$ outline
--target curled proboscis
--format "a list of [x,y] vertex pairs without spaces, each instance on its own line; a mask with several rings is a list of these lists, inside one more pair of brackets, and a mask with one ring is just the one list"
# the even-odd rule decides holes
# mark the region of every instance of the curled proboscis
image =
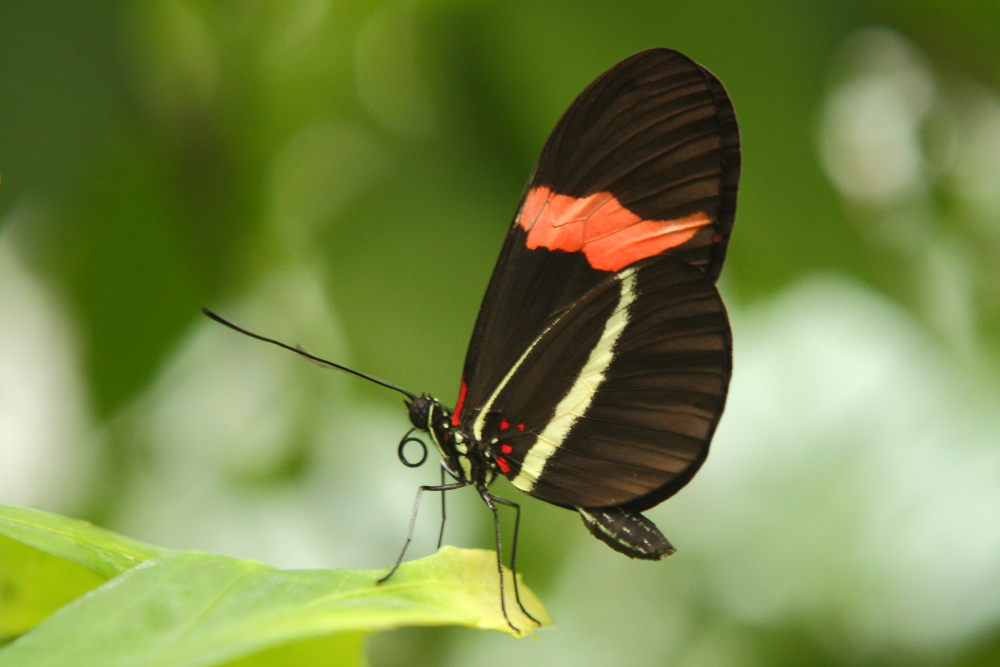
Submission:
[[[428,449],[426,443],[418,437],[410,436],[415,429],[410,429],[400,441],[397,452],[400,461],[406,466],[412,468],[416,468],[422,466],[426,461],[428,457]],[[417,462],[412,462],[405,456],[405,448],[409,442],[414,442],[420,445],[422,452],[421,458]]]

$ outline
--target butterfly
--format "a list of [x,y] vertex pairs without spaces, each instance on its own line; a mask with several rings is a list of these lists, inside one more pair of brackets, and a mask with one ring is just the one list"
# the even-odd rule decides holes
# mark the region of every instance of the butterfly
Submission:
[[[740,167],[739,133],[733,107],[722,84],[708,70],[676,51],[660,48],[637,53],[604,72],[579,95],[555,126],[533,171],[502,248],[473,330],[454,410],[430,395],[421,395],[240,328],[207,310],[205,314],[239,331],[404,393],[413,430],[425,431],[442,456],[442,484],[419,488],[413,520],[423,492],[474,488],[494,515],[502,611],[510,624],[504,599],[498,504],[517,510],[510,567],[516,573],[516,542],[521,510],[517,503],[490,493],[490,484],[500,475],[525,494],[578,513],[589,532],[612,548],[632,558],[660,560],[675,552],[674,547],[642,512],[666,500],[689,482],[702,465],[724,408],[732,367],[732,339],[726,311],[715,284],[721,272],[734,220]],[[399,458],[414,467],[427,459],[427,448],[409,432],[399,444]],[[403,449],[415,440],[425,447],[419,461],[408,461]],[[406,552],[405,548],[384,581],[394,574]]]

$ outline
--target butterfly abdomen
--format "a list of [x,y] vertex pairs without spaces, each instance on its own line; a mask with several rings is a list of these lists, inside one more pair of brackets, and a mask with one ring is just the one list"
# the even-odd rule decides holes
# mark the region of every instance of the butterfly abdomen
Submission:
[[615,550],[633,558],[648,560],[661,560],[677,551],[651,521],[638,512],[629,512],[618,507],[606,508],[577,508],[585,525],[592,534]]

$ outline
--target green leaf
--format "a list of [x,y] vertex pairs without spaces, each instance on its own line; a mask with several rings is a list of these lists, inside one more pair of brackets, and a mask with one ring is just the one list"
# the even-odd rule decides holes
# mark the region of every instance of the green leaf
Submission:
[[137,564],[165,551],[123,537],[87,523],[36,510],[0,505],[0,641],[23,634],[66,604]]
[[166,553],[166,551],[122,536],[95,526],[89,523],[36,510],[0,505],[0,534],[41,551],[81,565],[106,578],[114,577],[144,561]]
[[101,585],[106,578],[76,563],[48,554],[0,535],[0,642],[17,636],[29,630],[61,607],[87,592]]
[[361,667],[366,664],[363,659],[366,640],[370,633],[366,631],[344,632],[279,646],[231,662],[225,663],[224,667],[345,667]]
[[[534,624],[521,613],[513,599],[512,582],[507,572],[508,612],[520,631],[510,629],[500,610],[494,552],[443,547],[436,555],[404,564],[386,584],[375,583],[387,570],[278,570],[259,563],[196,552],[167,553],[136,567],[74,602],[0,651],[0,663],[7,667],[83,664],[90,666],[138,664],[150,667],[217,665],[297,642],[330,635],[387,629],[405,625],[456,625],[499,630],[519,637],[531,632]],[[547,625],[552,622],[538,599],[522,585],[522,600],[533,615]]]
[[[361,665],[365,637],[373,631],[408,625],[464,625],[522,636],[534,627],[512,600],[512,581],[507,571],[508,612],[520,631],[511,631],[500,611],[494,552],[446,547],[431,557],[404,564],[387,584],[374,584],[387,571],[321,570],[282,571],[254,562],[194,552],[167,552],[82,522],[35,510],[0,506],[0,639],[24,633],[63,606],[57,614],[0,651],[3,665],[121,664],[263,666]],[[535,617],[550,625],[548,614],[532,592],[521,586],[522,599]]]

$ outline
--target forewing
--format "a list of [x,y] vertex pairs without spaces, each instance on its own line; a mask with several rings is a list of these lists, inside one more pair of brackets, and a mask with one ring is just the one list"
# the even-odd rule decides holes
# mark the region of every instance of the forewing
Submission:
[[607,71],[582,92],[560,120],[544,148],[506,240],[481,308],[464,367],[462,389],[453,421],[468,423],[523,351],[557,315],[610,274],[647,257],[669,252],[682,257],[715,280],[720,273],[733,221],[739,170],[739,138],[733,109],[721,84],[711,73],[676,51],[657,49],[636,54]]
[[713,432],[723,411],[731,370],[731,339],[727,316],[714,284],[703,272],[677,257],[666,255],[642,261],[604,280],[563,314],[532,344],[486,401],[483,413],[472,424],[476,436],[495,445],[500,467],[515,486],[536,497],[562,506],[583,507],[623,506],[635,512],[653,506],[681,488],[704,461]]

